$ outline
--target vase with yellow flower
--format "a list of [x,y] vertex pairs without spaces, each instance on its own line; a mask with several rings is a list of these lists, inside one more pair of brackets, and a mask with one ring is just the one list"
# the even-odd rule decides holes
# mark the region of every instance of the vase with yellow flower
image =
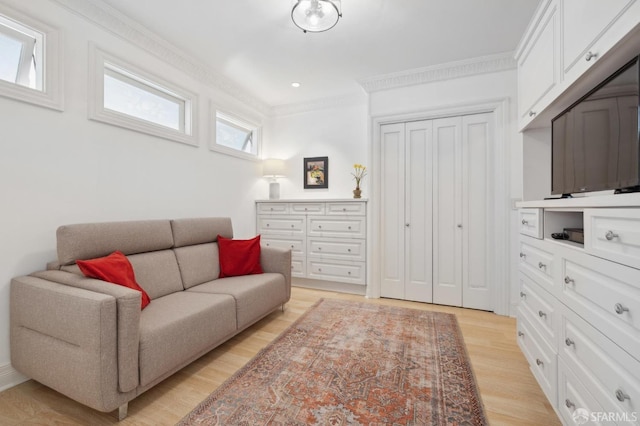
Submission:
[[361,193],[360,184],[362,180],[367,173],[366,167],[360,164],[355,163],[353,167],[354,167],[354,171],[352,174],[356,182],[356,188],[353,190],[354,198],[361,198]]

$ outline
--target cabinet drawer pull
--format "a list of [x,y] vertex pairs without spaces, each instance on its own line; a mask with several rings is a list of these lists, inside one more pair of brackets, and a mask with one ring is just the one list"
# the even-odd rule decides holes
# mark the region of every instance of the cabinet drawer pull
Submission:
[[541,262],[539,262],[538,265],[539,269],[544,269],[542,268],[546,269],[547,265]]
[[322,247],[318,247],[318,250],[322,250]]
[[530,117],[532,117],[536,115],[537,113],[533,111],[530,111],[529,114]]
[[343,212],[347,212],[345,211],[348,209],[344,208],[342,210]]
[[630,400],[630,396],[626,394],[623,390],[619,389],[617,389],[615,394],[616,398],[621,402],[623,402],[628,399]]
[[294,245],[291,245],[291,248],[294,249]]
[[614,238],[618,238],[619,236],[619,235],[614,233],[614,232],[610,230],[605,234],[605,238],[609,241],[613,240]]
[[348,230],[351,230],[353,228],[350,226],[348,226]]
[[575,411],[575,405],[570,399],[566,399],[565,402],[566,407],[570,409],[574,409]]
[[575,342],[571,339],[568,337],[565,340],[565,345],[568,346],[574,345],[575,347]]
[[322,226],[320,225],[318,225],[318,229],[322,229]]
[[539,359],[536,359],[536,364],[539,366],[543,366],[544,364],[544,362]]
[[351,249],[350,248],[346,250],[349,251],[347,252],[351,253]]
[[293,224],[292,223],[291,228],[294,228],[295,225]]
[[621,315],[625,312],[628,312],[629,310],[629,309],[620,303],[616,303],[615,308],[615,312],[620,315]]
[[270,211],[273,211],[275,209],[272,207],[271,206]]
[[323,270],[320,268],[318,268],[318,272],[321,272]]
[[574,279],[570,278],[569,276],[565,276],[564,280],[565,284],[575,283]]
[[538,313],[538,314],[540,318],[544,317],[546,318],[547,316],[548,315],[544,312],[540,310]]
[[588,62],[597,57],[598,55],[590,51],[585,55],[585,60]]
[[524,219],[523,218],[521,222],[523,226],[524,225],[527,225],[528,223],[528,221]]
[[526,298],[527,294],[523,292],[520,292],[520,297],[522,298]]
[[351,275],[351,271],[348,271],[348,275]]
[[270,227],[270,224],[268,223],[267,222],[266,227]]
[[268,247],[271,245],[268,243],[266,243],[266,246]]
[[520,337],[524,337],[525,335],[522,331],[518,331],[518,336]]
[[522,259],[526,258],[526,254],[522,252],[520,252],[519,255],[520,258]]

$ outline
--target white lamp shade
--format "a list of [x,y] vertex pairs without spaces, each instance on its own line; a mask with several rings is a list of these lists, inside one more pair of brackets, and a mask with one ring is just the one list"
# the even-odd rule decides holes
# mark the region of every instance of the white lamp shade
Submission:
[[263,161],[263,176],[266,177],[277,178],[286,176],[285,171],[285,161],[280,159],[267,159]]
[[341,0],[298,0],[293,7],[291,15],[294,23],[305,32],[320,32],[325,31],[335,26],[342,15],[340,10]]

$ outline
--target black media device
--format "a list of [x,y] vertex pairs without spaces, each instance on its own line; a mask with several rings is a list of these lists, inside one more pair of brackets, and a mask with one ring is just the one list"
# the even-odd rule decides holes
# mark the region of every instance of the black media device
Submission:
[[552,120],[552,194],[566,197],[570,194],[614,189],[616,193],[640,191],[640,130],[638,116],[640,97],[640,57],[636,57],[575,103]]

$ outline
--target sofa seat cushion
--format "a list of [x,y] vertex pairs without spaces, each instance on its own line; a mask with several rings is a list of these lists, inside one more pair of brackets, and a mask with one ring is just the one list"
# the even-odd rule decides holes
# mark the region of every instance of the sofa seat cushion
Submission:
[[264,274],[222,278],[192,287],[185,292],[190,293],[225,294],[232,296],[235,300],[237,313],[238,328],[242,329],[252,324],[288,300],[288,295],[284,275],[277,273],[264,273]]
[[183,291],[164,296],[154,300],[140,315],[140,348],[139,352],[140,384],[144,386],[195,359],[236,333],[237,328],[234,298],[230,295],[193,293]]

